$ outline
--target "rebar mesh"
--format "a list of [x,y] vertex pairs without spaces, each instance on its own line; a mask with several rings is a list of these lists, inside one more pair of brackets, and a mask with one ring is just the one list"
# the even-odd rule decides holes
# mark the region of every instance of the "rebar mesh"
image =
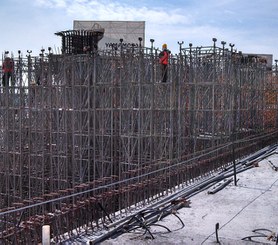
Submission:
[[214,46],[209,47],[197,47],[181,48],[179,55],[172,55],[168,69],[168,82],[161,83],[161,72],[158,60],[158,50],[139,47],[87,54],[67,55],[42,54],[38,57],[24,56],[13,57],[15,64],[14,71],[9,86],[1,87],[0,122],[0,211],[0,239],[8,243],[32,241],[39,242],[42,224],[52,224],[52,236],[58,241],[87,229],[95,227],[109,214],[127,211],[133,206],[145,205],[190,182],[199,177],[207,175],[231,162],[233,158],[231,144],[235,145],[237,158],[264,145],[274,143],[277,137],[277,71],[268,71],[263,63],[247,61],[235,52]]

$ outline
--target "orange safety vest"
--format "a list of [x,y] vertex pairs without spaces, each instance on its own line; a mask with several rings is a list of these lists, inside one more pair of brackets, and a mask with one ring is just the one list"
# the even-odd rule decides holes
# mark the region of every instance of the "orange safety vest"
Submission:
[[161,51],[163,52],[163,56],[161,57],[159,61],[161,63],[159,64],[168,65],[169,53],[168,51],[164,50],[165,51]]

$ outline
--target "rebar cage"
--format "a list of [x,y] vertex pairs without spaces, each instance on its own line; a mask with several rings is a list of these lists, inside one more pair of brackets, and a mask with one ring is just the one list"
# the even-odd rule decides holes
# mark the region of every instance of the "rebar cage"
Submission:
[[0,110],[0,240],[9,244],[15,242],[25,244],[30,241],[39,242],[41,238],[41,225],[52,224],[52,237],[58,242],[82,231],[97,228],[108,214],[115,216],[117,212],[126,212],[135,206],[143,206],[189,183],[197,178],[208,175],[230,163],[234,157],[231,146],[235,146],[237,158],[277,140],[277,70],[268,71],[264,63],[244,60],[238,53],[217,47],[214,42],[214,46],[181,48],[179,54],[171,56],[167,70],[168,78],[166,83],[161,82],[161,69],[158,60],[159,50],[152,48],[133,47],[129,49],[120,48],[116,50],[102,51],[76,55],[43,53],[38,57],[29,55],[24,58],[21,53],[14,59],[14,69],[8,85],[1,87]]

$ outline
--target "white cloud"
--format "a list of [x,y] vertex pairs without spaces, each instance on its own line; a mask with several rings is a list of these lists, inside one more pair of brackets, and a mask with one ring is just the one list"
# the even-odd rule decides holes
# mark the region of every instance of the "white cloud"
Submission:
[[89,0],[91,1],[81,0],[75,0],[71,1],[67,0],[36,0],[35,2],[37,6],[48,8],[63,8],[69,16],[79,19],[109,20],[144,20],[148,22],[159,24],[166,24],[170,25],[175,24],[191,24],[191,17],[188,15],[183,13],[182,9],[166,9],[155,7],[149,8],[144,6],[137,8],[134,6],[124,4],[116,1],[113,2]]
[[[166,3],[157,4],[157,1],[146,1],[136,2],[123,0],[35,0],[36,6],[48,13],[50,9],[55,9],[55,19],[49,21],[49,25],[56,26],[59,30],[68,29],[72,29],[72,20],[129,20],[146,21],[146,46],[150,45],[149,38],[155,38],[155,47],[161,47],[162,43],[167,42],[170,48],[178,50],[178,46],[177,41],[184,41],[184,46],[188,46],[189,42],[197,46],[206,46],[212,44],[211,38],[216,37],[219,43],[223,40],[229,43],[235,43],[239,50],[245,51],[258,49],[258,52],[276,52],[277,38],[275,30],[278,23],[276,16],[278,9],[278,4],[277,0],[267,0],[263,3],[259,0],[248,1],[230,0],[216,1],[218,0],[197,1],[189,0],[187,5],[180,1],[176,0]],[[43,16],[40,18],[48,18]],[[48,35],[52,35],[51,31]]]
[[50,8],[63,8],[67,6],[66,0],[35,0],[35,4],[38,6]]
[[168,9],[161,7],[151,7],[143,6],[137,7],[117,2],[118,1],[108,2],[104,0],[99,1],[91,0],[88,1],[84,0],[67,1],[49,0],[36,0],[40,6],[48,8],[63,8],[68,17],[74,20],[126,20],[130,21],[134,20],[141,21],[146,21],[146,45],[150,44],[148,39],[153,38],[158,40],[157,46],[161,46],[159,41],[164,42],[173,43],[173,45],[178,47],[177,42],[183,34],[183,32],[187,38],[186,32],[190,29],[186,28],[193,25],[194,20],[189,12],[184,13],[184,10],[180,8],[174,8]]

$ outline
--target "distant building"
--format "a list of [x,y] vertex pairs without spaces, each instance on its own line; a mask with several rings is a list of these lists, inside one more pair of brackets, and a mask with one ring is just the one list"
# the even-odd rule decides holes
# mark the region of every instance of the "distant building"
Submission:
[[242,54],[244,58],[250,61],[260,63],[265,63],[267,68],[267,69],[271,70],[272,69],[273,61],[273,55],[271,54],[254,54],[248,53],[244,53]]
[[145,21],[90,21],[86,21],[74,20],[73,25],[73,30],[90,30],[94,28],[94,26],[98,25],[102,28],[104,28],[104,34],[103,38],[99,41],[98,45],[98,49],[109,49],[115,47],[119,47],[121,38],[123,40],[122,45],[125,47],[139,46],[140,43],[138,39],[142,37],[141,45],[144,46],[145,44]]

